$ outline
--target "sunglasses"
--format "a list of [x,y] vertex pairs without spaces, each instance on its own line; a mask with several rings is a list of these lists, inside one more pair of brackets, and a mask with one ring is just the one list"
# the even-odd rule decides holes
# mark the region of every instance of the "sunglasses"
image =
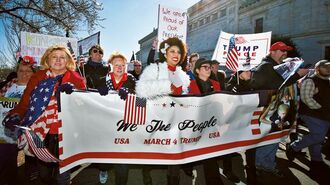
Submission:
[[93,50],[93,53],[98,53],[102,55],[103,55],[103,52],[99,50]]

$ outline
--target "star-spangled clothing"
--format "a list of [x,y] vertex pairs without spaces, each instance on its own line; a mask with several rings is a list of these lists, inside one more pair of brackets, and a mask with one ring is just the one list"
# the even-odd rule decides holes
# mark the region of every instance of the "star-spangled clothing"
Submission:
[[[51,77],[51,71],[47,70],[40,70],[33,75],[30,80],[18,105],[14,109],[10,111],[10,114],[18,113],[22,119],[22,126],[30,127],[37,137],[42,141],[44,140],[47,134],[58,134],[58,128],[60,127],[61,123],[57,116],[58,116],[57,99],[55,95],[56,90],[58,85],[60,85],[60,78],[62,83],[62,84],[70,82],[75,88],[80,89],[85,89],[85,85],[83,79],[79,75],[79,74],[73,71],[67,71],[62,75],[55,78]],[[34,139],[28,141],[28,136],[25,132],[18,140],[18,145],[24,148],[25,153],[29,153],[37,151],[39,151],[38,148],[31,149],[31,147],[35,147],[40,146],[35,143],[31,143],[31,141],[37,141]],[[37,156],[41,160],[47,162],[47,159],[44,160],[44,157],[51,155],[48,151],[49,154],[39,153],[31,153]]]
[[53,106],[57,106],[56,103],[55,91],[55,86],[58,82],[59,80],[62,76],[60,75],[55,78],[48,78],[44,80],[40,81],[40,82],[35,88],[32,92],[29,104],[29,108],[23,120],[21,125],[29,127],[30,126],[43,114],[45,113],[46,108],[50,102],[51,98],[53,103],[49,106],[55,107]]

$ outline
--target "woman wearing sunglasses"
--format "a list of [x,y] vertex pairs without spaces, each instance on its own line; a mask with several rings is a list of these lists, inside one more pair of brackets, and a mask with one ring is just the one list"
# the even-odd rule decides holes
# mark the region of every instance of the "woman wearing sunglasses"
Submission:
[[105,82],[105,77],[109,70],[110,69],[102,64],[103,53],[103,49],[98,45],[93,45],[89,50],[89,58],[87,62],[80,71],[82,71],[82,75],[84,76],[86,80],[87,88],[97,89],[102,86]]

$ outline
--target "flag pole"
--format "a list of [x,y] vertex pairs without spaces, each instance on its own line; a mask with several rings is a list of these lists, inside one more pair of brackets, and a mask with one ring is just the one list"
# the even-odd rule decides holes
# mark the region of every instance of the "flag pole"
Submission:
[[237,85],[239,85],[239,73],[240,72],[236,71],[237,77]]

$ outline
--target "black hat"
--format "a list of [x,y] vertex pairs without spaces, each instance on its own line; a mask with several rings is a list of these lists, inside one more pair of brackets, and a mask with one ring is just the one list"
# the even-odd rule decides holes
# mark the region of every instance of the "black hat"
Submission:
[[195,75],[197,75],[196,70],[196,69],[200,69],[200,67],[204,64],[210,64],[211,66],[212,61],[211,60],[207,60],[204,58],[200,58],[196,61],[195,66],[195,67],[193,71]]

